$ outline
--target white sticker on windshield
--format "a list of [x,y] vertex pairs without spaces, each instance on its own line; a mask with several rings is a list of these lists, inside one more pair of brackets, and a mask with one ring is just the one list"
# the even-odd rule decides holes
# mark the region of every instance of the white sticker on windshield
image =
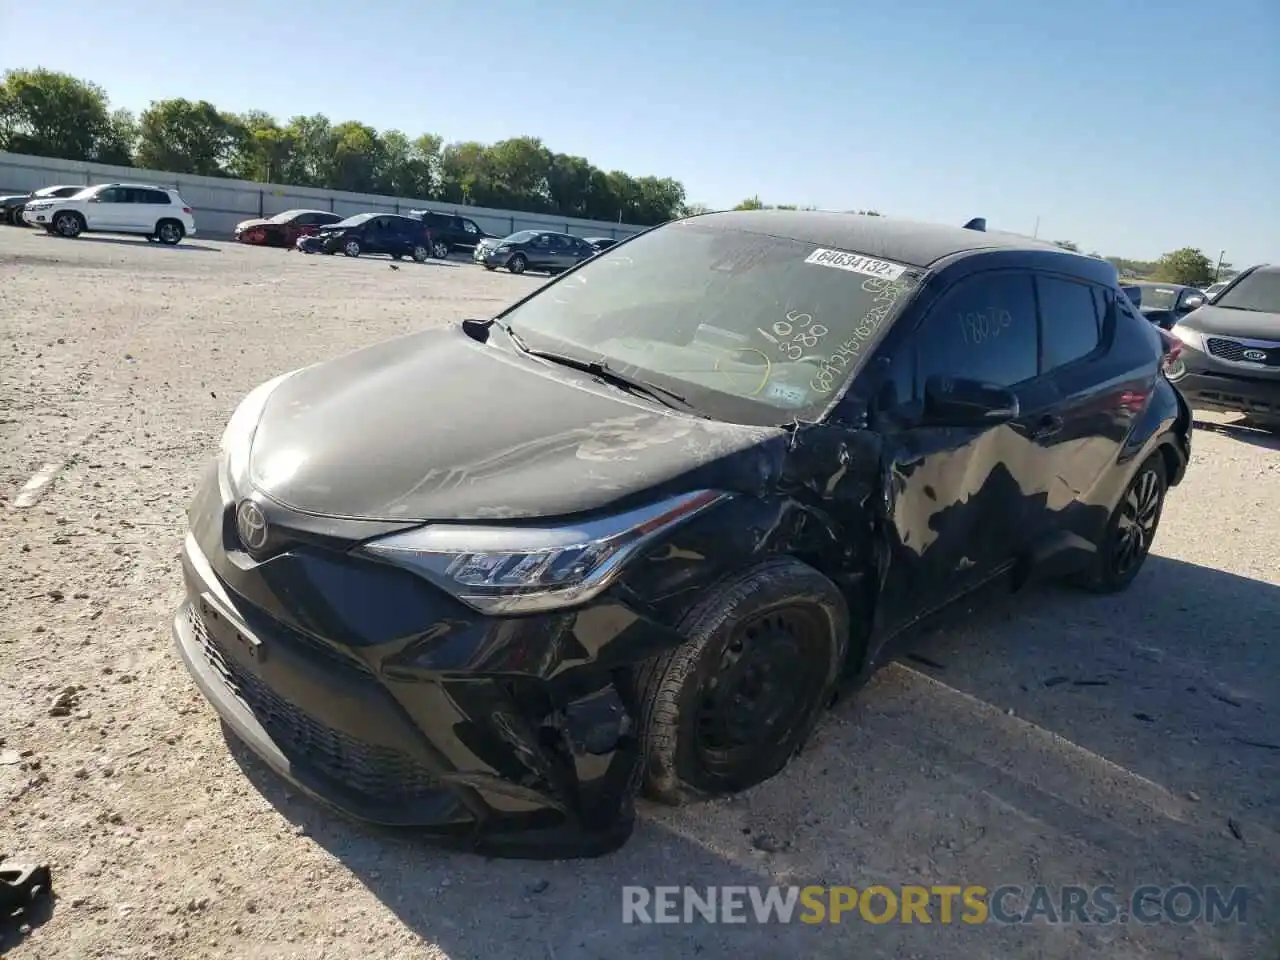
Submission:
[[819,248],[811,253],[803,262],[847,271],[892,281],[900,278],[906,271],[906,267],[895,263],[837,250]]

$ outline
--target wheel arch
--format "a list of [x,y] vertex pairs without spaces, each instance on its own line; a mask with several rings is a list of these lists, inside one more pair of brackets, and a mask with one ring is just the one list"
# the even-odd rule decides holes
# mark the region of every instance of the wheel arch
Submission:
[[792,496],[735,498],[677,528],[672,534],[629,565],[619,585],[631,599],[652,598],[644,603],[651,618],[674,630],[705,592],[769,560],[788,557],[807,565],[834,583],[849,604],[850,634],[846,657],[846,673],[856,673],[865,664],[880,580],[880,557],[869,531],[850,531],[819,507]]

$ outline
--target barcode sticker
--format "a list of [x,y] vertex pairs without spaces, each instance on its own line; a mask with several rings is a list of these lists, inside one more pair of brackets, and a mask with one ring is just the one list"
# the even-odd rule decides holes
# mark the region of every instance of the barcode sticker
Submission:
[[838,250],[820,248],[815,250],[805,259],[805,263],[828,267],[892,281],[899,279],[906,271],[907,267],[892,262]]

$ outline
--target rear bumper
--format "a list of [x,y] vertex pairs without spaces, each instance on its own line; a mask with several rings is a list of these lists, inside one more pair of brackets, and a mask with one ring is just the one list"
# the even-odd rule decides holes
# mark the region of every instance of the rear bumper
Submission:
[[[198,686],[226,724],[269,768],[306,794],[358,820],[389,827],[416,828],[443,842],[490,855],[541,859],[599,856],[622,846],[633,830],[634,798],[640,773],[632,716],[615,684],[577,684],[561,695],[544,678],[463,670],[400,671],[389,662],[407,646],[402,640],[359,650],[315,639],[252,606],[216,573],[193,533],[188,535],[181,555],[188,596],[174,616],[172,631],[179,655]],[[564,635],[564,629],[545,618],[526,618],[519,627],[497,620],[476,626],[490,636],[526,649]],[[535,658],[550,664],[555,651],[534,649]]]

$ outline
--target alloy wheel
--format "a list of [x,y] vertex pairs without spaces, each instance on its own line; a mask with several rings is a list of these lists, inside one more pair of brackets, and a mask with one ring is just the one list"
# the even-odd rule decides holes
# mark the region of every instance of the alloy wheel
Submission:
[[1160,478],[1154,470],[1146,469],[1136,478],[1121,505],[1112,548],[1112,556],[1115,574],[1122,577],[1144,559],[1152,544],[1160,513],[1161,503]]

